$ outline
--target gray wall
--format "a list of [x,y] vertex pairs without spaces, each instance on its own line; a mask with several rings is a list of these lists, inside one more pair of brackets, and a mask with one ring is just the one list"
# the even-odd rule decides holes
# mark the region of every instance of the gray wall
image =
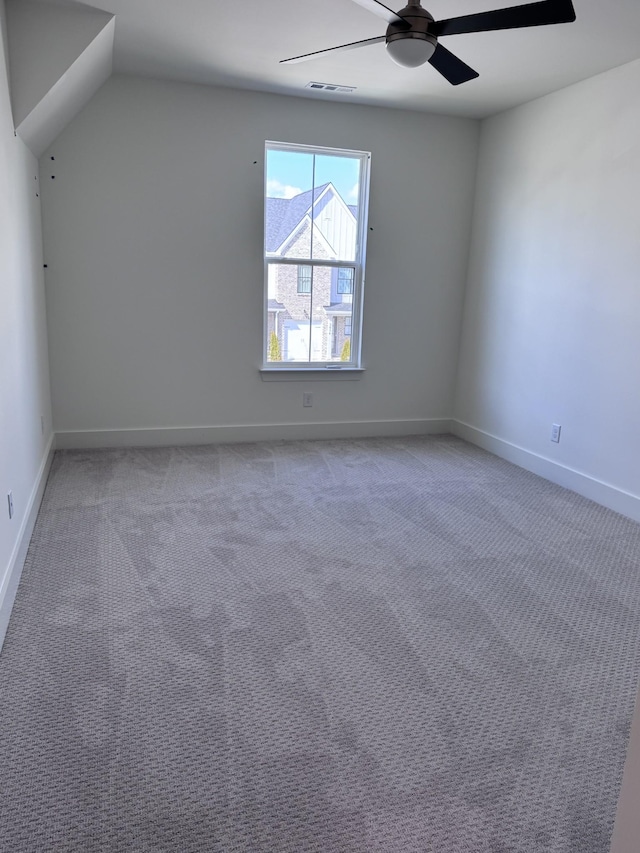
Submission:
[[[116,443],[136,441],[131,430],[320,422],[355,423],[363,431],[368,423],[390,420],[405,425],[451,415],[475,175],[479,123],[473,121],[116,76],[109,81],[43,157],[43,204],[54,419],[61,443],[111,443],[103,431],[116,430]],[[265,138],[372,151],[371,205],[363,339],[365,374],[359,381],[314,382],[314,408],[303,409],[301,383],[261,381],[262,313],[263,154]]]
[[[38,164],[22,142],[14,136],[7,77],[4,4],[0,2],[0,166],[0,339],[2,347],[0,362],[0,643],[6,626],[11,595],[20,572],[13,572],[21,558],[22,534],[28,531],[31,510],[37,507],[40,481],[45,465],[52,427],[50,407],[41,242]],[[13,493],[15,512],[13,519],[9,520],[7,498],[9,490]],[[44,416],[44,433],[40,427]]]
[[[548,459],[557,467],[541,471],[561,481],[563,473],[577,472],[592,483],[594,498],[619,497],[619,508],[640,519],[640,395],[637,388],[640,363],[640,251],[638,205],[640,194],[640,115],[636,93],[640,90],[640,60],[483,122],[481,135],[477,191],[456,400],[456,417],[472,427],[470,438],[494,437],[497,452],[520,448],[529,454],[529,461]],[[550,429],[553,422],[563,425],[560,445],[550,443]]]

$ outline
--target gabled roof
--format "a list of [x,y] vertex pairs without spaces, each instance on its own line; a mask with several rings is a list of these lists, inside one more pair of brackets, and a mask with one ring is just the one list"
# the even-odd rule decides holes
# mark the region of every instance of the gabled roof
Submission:
[[[266,197],[266,225],[265,248],[267,252],[276,252],[285,242],[301,223],[305,216],[310,215],[312,208],[323,196],[329,187],[340,200],[341,196],[331,183],[328,182],[313,189],[301,193],[289,199]],[[357,218],[357,206],[351,205],[346,205],[355,218]]]
[[282,228],[282,222],[287,216],[291,200],[283,198],[276,198],[266,197],[266,209],[265,226],[266,230],[265,241],[265,245],[266,251],[270,252],[274,251],[283,242],[279,238]]
[[294,230],[306,214],[310,212],[312,205],[328,187],[329,182],[319,187],[299,194],[289,199],[267,197],[266,202],[266,252],[275,252],[279,247]]

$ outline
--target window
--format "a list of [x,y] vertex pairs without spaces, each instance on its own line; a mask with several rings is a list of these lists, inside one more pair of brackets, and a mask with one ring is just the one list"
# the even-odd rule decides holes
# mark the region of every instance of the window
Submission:
[[322,368],[358,368],[361,356],[361,330],[370,156],[367,152],[320,148],[267,141],[265,155],[265,223],[264,246],[265,277],[263,362],[271,369]]
[[353,293],[354,268],[350,267],[338,269],[337,286],[337,293],[341,295]]
[[300,294],[311,294],[312,271],[312,267],[307,265],[299,265],[297,268],[297,292]]

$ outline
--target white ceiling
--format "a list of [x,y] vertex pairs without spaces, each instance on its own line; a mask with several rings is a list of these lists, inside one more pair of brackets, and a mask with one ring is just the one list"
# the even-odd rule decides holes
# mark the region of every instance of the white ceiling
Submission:
[[[441,43],[480,73],[479,78],[453,88],[429,65],[416,69],[398,68],[387,56],[383,43],[295,65],[278,65],[279,59],[384,34],[386,23],[350,0],[245,0],[235,3],[218,0],[84,0],[84,4],[116,14],[114,70],[118,72],[336,100],[374,104],[483,118],[640,57],[640,0],[573,0],[577,18],[574,23],[517,30],[450,36]],[[520,5],[514,0],[422,0],[436,20],[506,6]],[[336,95],[310,91],[303,88],[311,80],[358,87],[352,95]],[[387,0],[387,5],[395,9],[404,5],[404,1]]]

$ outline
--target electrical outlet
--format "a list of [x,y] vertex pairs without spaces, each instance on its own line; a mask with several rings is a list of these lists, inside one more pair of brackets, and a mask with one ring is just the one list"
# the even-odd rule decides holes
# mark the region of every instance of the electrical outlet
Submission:
[[303,392],[303,407],[311,407],[313,404],[313,394],[310,392]]
[[13,496],[11,491],[10,491],[7,496],[8,502],[8,507],[9,519],[13,518],[14,511]]
[[561,442],[560,441],[561,429],[561,425],[557,424],[553,424],[551,431],[551,441],[557,443]]

